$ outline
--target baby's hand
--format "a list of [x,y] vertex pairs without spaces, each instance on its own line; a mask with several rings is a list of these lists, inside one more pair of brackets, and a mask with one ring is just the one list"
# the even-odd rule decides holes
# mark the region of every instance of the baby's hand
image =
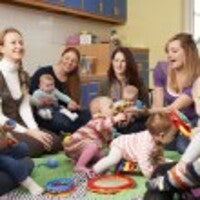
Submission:
[[80,105],[78,105],[75,101],[71,100],[68,104],[68,109],[73,111],[77,110],[80,110]]

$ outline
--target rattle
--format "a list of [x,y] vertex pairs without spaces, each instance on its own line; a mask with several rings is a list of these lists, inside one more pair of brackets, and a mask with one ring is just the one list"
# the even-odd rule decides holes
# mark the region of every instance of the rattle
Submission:
[[182,113],[178,111],[171,111],[169,114],[170,118],[175,126],[175,127],[179,129],[182,134],[187,137],[190,137],[192,133],[191,128],[190,124],[189,126],[189,121],[186,116]]
[[53,158],[49,158],[45,163],[40,163],[38,166],[44,165],[50,168],[54,168],[58,167],[58,163],[57,159]]

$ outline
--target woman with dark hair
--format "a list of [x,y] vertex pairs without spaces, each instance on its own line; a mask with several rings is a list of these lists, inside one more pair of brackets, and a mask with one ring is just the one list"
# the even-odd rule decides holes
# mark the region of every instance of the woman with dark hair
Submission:
[[[132,85],[138,88],[138,98],[148,106],[149,102],[148,101],[148,91],[143,82],[141,78],[139,77],[138,68],[133,55],[131,51],[128,48],[124,47],[118,47],[113,53],[111,57],[111,61],[109,69],[108,68],[107,79],[103,82],[102,82],[100,86],[99,95],[104,95],[109,96],[115,101],[122,99],[122,93],[124,86],[128,85]],[[133,122],[135,123],[129,123],[124,127],[120,127],[119,126],[118,131],[125,133],[137,132],[144,129],[145,128],[144,124],[146,120],[146,117],[139,117]]]
[[[62,102],[59,102],[61,105],[66,106],[70,111],[78,113],[79,117],[74,121],[72,121],[62,113],[56,112],[53,114],[53,118],[50,120],[45,120],[38,116],[36,112],[35,113],[36,119],[38,123],[41,127],[45,128],[59,134],[62,132],[72,132],[76,131],[79,127],[83,125],[90,119],[90,115],[88,111],[81,110],[79,105],[80,99],[80,81],[78,65],[80,60],[80,53],[76,48],[72,47],[68,47],[63,51],[59,60],[56,64],[39,68],[34,74],[31,78],[30,85],[30,92],[31,94],[38,88],[41,75],[46,74],[50,74],[55,80],[55,86],[59,91],[68,95],[73,101],[70,101],[67,105]],[[52,99],[47,98],[43,98],[39,101],[41,106],[53,104]]]

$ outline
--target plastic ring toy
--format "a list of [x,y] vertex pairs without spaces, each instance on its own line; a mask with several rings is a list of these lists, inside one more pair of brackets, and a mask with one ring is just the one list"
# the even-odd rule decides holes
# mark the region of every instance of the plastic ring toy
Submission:
[[71,189],[75,187],[75,184],[73,179],[71,178],[59,178],[48,182],[45,187],[47,192],[55,194],[55,193],[59,193],[71,191]]

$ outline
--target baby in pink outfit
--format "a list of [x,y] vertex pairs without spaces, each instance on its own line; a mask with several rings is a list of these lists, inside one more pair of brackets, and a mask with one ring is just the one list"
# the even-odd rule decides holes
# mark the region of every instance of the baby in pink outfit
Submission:
[[93,176],[92,171],[88,167],[89,162],[92,161],[97,160],[101,158],[103,154],[102,153],[103,146],[107,145],[111,142],[112,138],[112,130],[115,123],[126,120],[126,116],[124,113],[120,113],[114,116],[113,115],[113,101],[109,97],[101,96],[102,97],[97,97],[91,101],[90,106],[90,110],[92,115],[92,119],[84,126],[79,129],[74,133],[70,136],[68,136],[64,139],[63,144],[64,150],[68,156],[72,158],[77,161],[74,170],[77,171],[82,171],[86,173],[89,177]]

